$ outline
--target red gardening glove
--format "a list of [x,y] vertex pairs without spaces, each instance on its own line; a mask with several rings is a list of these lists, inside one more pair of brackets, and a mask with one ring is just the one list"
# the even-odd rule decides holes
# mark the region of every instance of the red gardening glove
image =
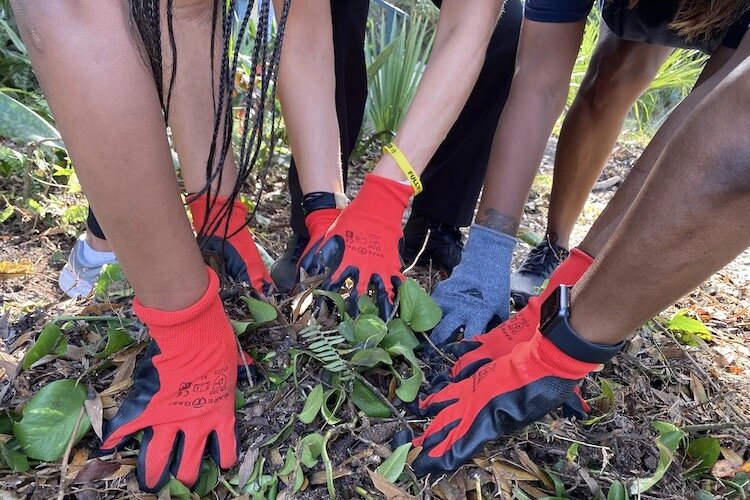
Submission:
[[[446,346],[444,350],[457,358],[456,362],[450,370],[448,380],[453,381],[462,380],[472,375],[477,369],[493,360],[510,353],[517,344],[530,340],[536,332],[539,325],[541,304],[561,285],[571,286],[577,283],[595,260],[591,257],[575,247],[567,259],[562,262],[550,277],[547,285],[543,292],[537,297],[531,297],[527,305],[515,315],[497,327],[484,334]],[[446,377],[433,381],[438,384]]]
[[300,262],[301,267],[307,269],[311,267],[314,258],[321,243],[327,232],[342,212],[342,210],[337,208],[328,208],[315,211],[306,216],[305,223],[310,237],[309,241],[304,250]]
[[[228,198],[224,196],[211,196],[211,209],[207,213],[207,196],[205,193],[195,197],[189,197],[188,204],[193,220],[193,226],[200,235],[199,242],[204,253],[219,255],[229,276],[238,281],[249,282],[258,293],[264,294],[272,282],[270,275],[261,257],[251,232],[247,227],[247,209],[241,201],[235,200],[231,207],[227,206]],[[203,235],[207,231],[207,236]]]
[[328,290],[338,291],[349,277],[354,281],[355,287],[348,300],[348,307],[352,316],[356,315],[358,296],[367,294],[370,287],[374,287],[381,316],[389,317],[394,305],[395,291],[405,278],[400,271],[399,241],[403,235],[402,218],[413,192],[412,187],[374,174],[367,174],[359,194],[342,212],[327,232],[314,257],[312,264],[304,259],[309,274],[321,274],[328,268],[331,273],[322,286]]
[[137,366],[133,388],[113,419],[106,424],[102,449],[111,450],[122,447],[137,431],[144,431],[137,466],[137,478],[143,491],[156,492],[168,481],[170,473],[190,488],[197,481],[205,448],[208,443],[214,460],[221,468],[228,468],[236,464],[238,440],[235,429],[235,394],[238,353],[235,335],[218,294],[219,284],[217,275],[209,268],[209,285],[203,297],[195,304],[183,310],[168,312],[145,307],[135,298],[133,309],[147,327],[152,341]]
[[[561,405],[570,398],[580,381],[603,363],[602,350],[610,357],[620,346],[597,346],[579,338],[547,338],[537,331],[531,340],[516,345],[512,352],[482,367],[469,378],[448,385],[442,390],[421,401],[420,408],[427,414],[437,414],[424,433],[413,441],[414,446],[422,446],[423,449],[411,466],[419,474],[452,472],[471,459],[484,444],[514,432],[530,424]],[[569,352],[588,360],[575,359]]]

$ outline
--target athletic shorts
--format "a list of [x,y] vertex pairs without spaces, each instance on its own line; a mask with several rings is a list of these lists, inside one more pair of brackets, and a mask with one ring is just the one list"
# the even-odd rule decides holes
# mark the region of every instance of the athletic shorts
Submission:
[[[678,35],[668,27],[674,17],[678,4],[678,0],[641,0],[634,9],[628,8],[629,0],[600,0],[603,20],[614,34],[625,40],[642,42],[678,48],[695,49],[710,53],[722,45],[736,50],[750,23],[750,11],[746,14],[723,33],[711,39],[695,40],[688,41]],[[578,22],[586,19],[594,5],[594,0],[526,0],[524,14],[527,19],[539,22],[561,23]]]

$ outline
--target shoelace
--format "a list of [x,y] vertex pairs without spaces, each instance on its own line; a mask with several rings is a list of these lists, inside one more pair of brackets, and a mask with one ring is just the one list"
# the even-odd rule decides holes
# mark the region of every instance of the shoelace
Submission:
[[522,263],[519,269],[519,272],[548,276],[560,262],[567,257],[568,251],[556,245],[555,242],[557,238],[553,235],[548,235],[544,242],[532,249]]

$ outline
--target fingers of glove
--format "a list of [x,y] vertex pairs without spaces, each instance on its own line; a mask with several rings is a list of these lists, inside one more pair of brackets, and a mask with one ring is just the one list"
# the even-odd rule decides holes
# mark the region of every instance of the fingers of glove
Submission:
[[150,427],[144,431],[139,453],[137,468],[137,478],[142,491],[157,493],[169,479],[170,475],[169,465],[177,435],[177,429],[165,426],[161,426],[155,429]]
[[320,239],[315,242],[310,242],[304,252],[302,257],[299,262],[299,267],[305,270],[309,275],[317,275],[322,273],[324,269],[318,269],[318,263],[323,261],[315,258],[323,240]]
[[[480,368],[493,361],[493,359],[488,357],[473,356],[472,359],[459,359],[455,365],[451,368],[451,377],[454,382],[458,382],[466,379],[470,377],[480,369]],[[472,353],[464,357],[468,358]]]
[[376,301],[381,319],[387,321],[390,317],[394,307],[395,297],[396,292],[400,283],[399,278],[396,276],[391,277],[390,284],[386,285],[383,279],[380,275],[375,274],[370,277],[370,287],[374,289]]
[[128,401],[126,401],[116,416],[110,421],[105,423],[104,434],[104,439],[100,449],[105,450],[114,450],[121,447],[132,438],[132,436],[142,428],[138,419],[134,419],[121,425],[117,424],[123,419],[117,420],[120,415],[126,408]]
[[434,436],[443,434],[446,428],[452,429],[462,419],[462,415],[456,411],[458,405],[454,405],[445,408],[435,417],[424,432],[413,441],[414,446],[426,446],[433,445],[436,441]]
[[460,398],[466,391],[465,384],[449,384],[437,393],[436,391],[420,401],[420,408],[426,412],[430,406],[437,405],[445,406],[446,404],[450,404]]
[[206,447],[208,435],[206,434],[193,431],[181,432],[178,436],[176,453],[171,467],[171,471],[175,478],[185,485],[190,488],[196,483],[200,474],[201,463]]
[[210,434],[209,441],[211,455],[214,461],[221,468],[226,469],[232,467],[237,461],[239,453],[239,434],[238,423],[233,418],[234,424],[227,419],[222,421],[219,427]]
[[579,420],[587,419],[590,412],[590,408],[587,402],[583,398],[580,392],[580,387],[576,387],[562,406],[563,415],[568,418],[574,417]]
[[340,280],[340,273],[338,271],[342,264],[345,254],[346,248],[344,240],[340,235],[334,235],[322,243],[319,250],[315,254],[315,263],[314,267],[317,274],[322,274],[327,269],[331,270],[330,281],[336,281]]
[[443,351],[457,359],[457,360],[468,353],[476,350],[483,345],[483,341],[481,337],[474,340],[464,340],[450,343],[443,347]]
[[455,341],[464,331],[464,321],[456,316],[455,314],[451,314],[452,310],[444,308],[443,311],[443,318],[439,324],[434,328],[430,334],[430,340],[437,346],[442,346]]

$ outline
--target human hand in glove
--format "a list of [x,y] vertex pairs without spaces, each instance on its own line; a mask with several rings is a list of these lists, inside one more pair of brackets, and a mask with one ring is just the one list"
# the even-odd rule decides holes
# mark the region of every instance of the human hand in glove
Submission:
[[152,341],[136,368],[134,386],[114,418],[106,424],[102,450],[112,450],[121,447],[139,431],[144,431],[137,463],[137,477],[141,488],[148,492],[156,492],[168,481],[170,473],[187,486],[192,487],[198,478],[205,448],[208,444],[214,460],[221,468],[229,468],[236,463],[238,442],[235,429],[235,391],[237,376],[238,351],[235,335],[218,294],[218,276],[209,268],[209,286],[203,297],[195,304],[181,311],[168,312],[145,307],[136,298],[133,309],[147,327]]
[[430,338],[437,346],[444,345],[456,339],[459,333],[464,332],[466,339],[486,332],[488,324],[501,322],[508,318],[510,311],[509,305],[510,297],[509,284],[512,254],[516,243],[515,238],[474,223],[470,229],[468,239],[463,251],[460,264],[455,267],[450,277],[437,285],[432,296],[443,312],[443,319],[431,333]]
[[[424,447],[412,465],[418,474],[451,472],[467,462],[486,443],[512,433],[536,421],[565,402],[583,378],[619,350],[619,346],[600,346],[590,343],[579,337],[551,338],[537,332],[531,340],[517,345],[511,353],[482,367],[469,378],[446,386],[443,390],[429,396],[420,402],[421,409],[427,413],[437,415],[422,435],[413,440],[414,446]],[[591,353],[590,358],[580,359],[584,353]]]
[[398,246],[402,233],[402,220],[404,212],[413,193],[413,188],[393,180],[373,174],[367,174],[358,196],[344,209],[325,235],[313,257],[303,256],[302,265],[309,274],[320,274],[329,269],[330,274],[323,283],[325,290],[338,291],[349,277],[355,284],[348,300],[348,307],[352,314],[356,314],[358,297],[367,293],[370,287],[374,287],[381,316],[388,317],[393,309],[396,290],[403,279]]
[[199,234],[199,243],[203,252],[207,254],[220,256],[227,272],[233,279],[250,283],[260,295],[267,292],[272,280],[259,252],[252,234],[247,225],[247,209],[241,201],[236,199],[230,207],[228,198],[224,196],[211,196],[211,207],[208,207],[208,196],[204,193],[198,196],[188,197],[188,204],[193,220],[193,226]]

